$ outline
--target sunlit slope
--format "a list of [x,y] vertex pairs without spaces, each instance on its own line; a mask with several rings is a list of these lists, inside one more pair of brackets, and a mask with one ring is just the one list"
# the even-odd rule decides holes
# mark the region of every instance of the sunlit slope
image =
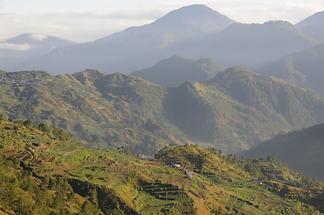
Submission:
[[65,129],[91,146],[126,146],[136,153],[153,154],[164,146],[171,143],[177,144],[192,143],[207,146],[214,146],[226,152],[236,152],[247,149],[276,135],[286,132],[307,127],[324,122],[324,99],[314,93],[291,85],[278,79],[258,75],[240,68],[233,68],[217,74],[214,78],[202,83],[195,83],[187,82],[175,88],[168,88],[157,85],[139,78],[118,74],[104,75],[97,71],[89,70],[71,75],[64,75],[54,76],[44,72],[29,72],[7,73],[0,74],[0,114],[13,119],[29,119],[36,122]]
[[225,156],[213,149],[207,149],[189,145],[178,147],[173,146],[165,148],[159,152],[154,160],[142,160],[129,154],[126,149],[112,150],[100,150],[87,148],[73,140],[68,134],[58,129],[51,129],[44,132],[45,127],[41,124],[38,129],[31,123],[14,123],[0,120],[0,150],[1,166],[0,179],[1,187],[0,210],[5,213],[28,214],[72,213],[91,214],[203,214],[210,212],[224,214],[233,213],[262,214],[271,211],[275,214],[283,213],[292,214],[314,214],[323,207],[320,202],[320,198],[322,191],[322,185],[275,163],[261,160],[240,160],[232,156]]

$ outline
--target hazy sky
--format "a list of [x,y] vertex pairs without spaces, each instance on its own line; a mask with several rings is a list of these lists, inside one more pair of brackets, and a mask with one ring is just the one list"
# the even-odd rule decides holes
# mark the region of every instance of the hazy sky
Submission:
[[77,41],[82,41],[93,40],[103,36],[107,36],[113,32],[121,30],[129,26],[144,24],[150,22],[171,10],[183,6],[191,4],[204,4],[238,21],[247,23],[256,22],[264,22],[268,20],[276,20],[281,19],[290,21],[294,23],[316,12],[324,10],[324,0],[217,0],[205,0],[201,1],[187,0],[81,0],[0,0],[0,13],[1,17],[0,28],[1,28],[0,39],[9,37],[25,32],[54,35],[63,37]]

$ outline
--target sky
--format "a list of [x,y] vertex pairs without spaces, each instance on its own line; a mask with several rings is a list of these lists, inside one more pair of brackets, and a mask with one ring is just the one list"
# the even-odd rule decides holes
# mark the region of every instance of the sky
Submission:
[[130,26],[135,26],[145,24],[151,22],[172,10],[184,6],[192,4],[204,4],[212,8],[237,21],[245,23],[261,23],[271,20],[285,20],[295,23],[316,12],[324,10],[324,0],[235,0],[204,0],[200,1],[190,0],[90,0],[0,0],[0,14],[1,18],[0,27],[2,29],[0,33],[0,40],[18,35],[22,33],[32,33],[53,35],[73,40],[77,42],[91,41],[111,34],[114,32],[120,31]]

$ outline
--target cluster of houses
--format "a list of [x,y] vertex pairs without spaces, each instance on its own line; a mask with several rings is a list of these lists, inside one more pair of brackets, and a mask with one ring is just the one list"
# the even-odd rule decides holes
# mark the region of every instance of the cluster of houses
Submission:
[[47,80],[42,80],[36,77],[31,79],[32,78],[25,78],[27,79],[21,78],[10,77],[13,75],[9,74],[5,74],[1,76],[0,77],[0,85],[4,84],[13,86],[14,87],[31,86],[37,83],[39,83],[43,81],[43,84],[46,84],[52,80],[46,79]]
[[[190,171],[187,169],[176,159],[168,157],[164,158],[163,157],[162,162],[163,162],[169,167],[178,169],[186,174],[186,177],[191,179],[192,178],[194,177],[194,172]],[[142,159],[146,160],[150,160],[152,161],[156,160],[154,156],[152,155],[138,154],[137,156]]]
[[184,173],[185,173],[187,178],[191,178],[190,179],[194,177],[194,172],[193,172],[189,170],[181,164],[182,163],[177,160],[178,159],[169,158],[165,158],[164,161],[169,167],[178,169]]

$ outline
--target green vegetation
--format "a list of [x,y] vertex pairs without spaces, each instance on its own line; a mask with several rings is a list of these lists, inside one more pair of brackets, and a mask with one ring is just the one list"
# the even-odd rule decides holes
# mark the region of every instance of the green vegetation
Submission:
[[53,76],[44,72],[30,72],[4,73],[0,79],[0,113],[4,118],[15,119],[28,119],[38,123],[43,123],[43,129],[57,127],[64,129],[88,144],[97,147],[125,147],[134,153],[154,154],[165,145],[191,143],[218,148],[225,152],[236,152],[248,149],[258,143],[269,139],[281,133],[306,127],[319,123],[324,122],[324,99],[309,91],[292,86],[283,81],[234,68],[218,74],[212,79],[204,83],[185,83],[175,88],[167,88],[153,84],[142,79],[120,74],[104,75],[96,71],[86,71],[71,75],[65,75]]
[[323,184],[305,177],[271,160],[240,160],[233,155],[224,155],[212,148],[208,149],[190,145],[164,147],[157,155],[155,159],[144,160],[130,154],[123,149],[107,150],[88,148],[74,140],[69,134],[62,131],[56,133],[54,128],[43,131],[43,126],[37,126],[28,121],[22,122],[12,122],[0,120],[0,213],[7,214],[156,214],[261,214],[270,213],[274,214],[319,214],[323,209]]
[[49,127],[59,127],[67,130],[86,142],[96,146],[121,146],[121,143],[134,151],[149,154],[153,154],[158,149],[169,143],[177,142],[181,143],[185,136],[180,131],[165,120],[163,116],[163,107],[161,98],[163,98],[166,90],[143,80],[133,78],[119,74],[105,76],[97,71],[85,71],[85,72],[69,75],[53,76],[43,72],[29,72],[7,73],[0,82],[0,92],[2,96],[0,103],[0,113],[10,119],[29,119],[35,122],[43,123]]
[[212,79],[204,83],[185,83],[179,87],[170,89],[166,99],[166,106],[167,116],[170,121],[178,127],[197,144],[205,146],[213,146],[227,152],[236,152],[243,149],[249,149],[251,146],[269,139],[277,135],[288,131],[306,127],[324,121],[324,115],[323,113],[324,101],[321,97],[309,91],[295,87],[281,80],[256,74],[239,68],[233,68],[218,74]]

